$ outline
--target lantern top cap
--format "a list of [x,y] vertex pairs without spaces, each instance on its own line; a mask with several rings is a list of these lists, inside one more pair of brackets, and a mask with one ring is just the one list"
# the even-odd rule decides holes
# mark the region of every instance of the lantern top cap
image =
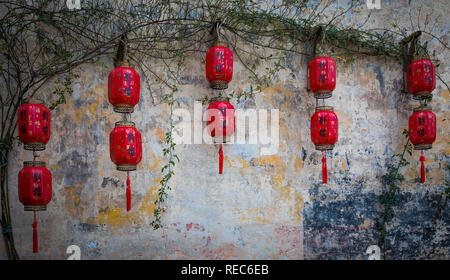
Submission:
[[327,58],[332,59],[330,56],[326,55],[326,53],[319,53],[313,58]]
[[26,98],[23,100],[23,104],[39,104],[43,105],[43,101],[39,99],[33,98]]
[[46,166],[45,162],[41,161],[25,161],[23,164],[24,167],[44,167]]
[[118,67],[114,67],[114,69],[122,68],[126,68],[131,70],[133,71],[137,71],[132,67],[130,66],[132,65],[126,64],[122,64],[120,65],[116,66]]
[[119,121],[115,123],[115,127],[135,127],[135,123],[134,122],[126,121]]
[[423,105],[424,106],[420,106],[413,109],[414,112],[429,111],[433,110],[432,109],[432,107],[431,106]]
[[315,111],[317,112],[318,111],[333,111],[334,108],[331,106],[318,106]]
[[228,48],[228,42],[225,41],[220,39],[218,39],[213,43],[213,47],[224,47]]
[[429,54],[422,53],[424,54],[418,54],[413,56],[413,61],[420,60],[425,60],[423,59],[430,60],[431,60]]
[[213,97],[210,99],[210,103],[222,101],[227,102],[229,102],[231,98],[226,96],[215,96],[217,97]]

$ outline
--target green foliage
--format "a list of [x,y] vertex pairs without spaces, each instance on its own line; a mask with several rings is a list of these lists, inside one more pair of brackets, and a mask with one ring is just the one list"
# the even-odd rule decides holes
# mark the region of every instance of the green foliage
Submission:
[[[409,163],[405,158],[406,153],[412,156],[412,146],[409,140],[409,132],[405,129],[402,134],[408,139],[401,154],[396,154],[391,157],[395,164],[388,164],[386,173],[382,177],[382,183],[385,188],[379,196],[379,201],[382,206],[383,210],[379,217],[376,220],[376,225],[377,229],[380,233],[380,244],[383,249],[384,260],[387,258],[387,253],[386,246],[388,235],[388,231],[387,226],[395,216],[395,209],[398,205],[398,196],[401,189],[397,186],[404,181],[404,177],[399,172],[400,168],[408,165]],[[434,233],[435,233],[438,222],[442,220],[445,210],[448,205],[448,200],[450,196],[450,184],[449,180],[446,180],[446,185],[447,187],[437,198],[433,200],[433,204],[437,204],[437,211],[430,227],[426,229],[423,236],[424,240],[430,240]],[[450,171],[450,165],[447,165],[447,171]]]
[[153,222],[152,220],[151,225],[155,230],[163,227],[162,220],[162,216],[165,212],[166,209],[164,205],[168,195],[168,193],[171,189],[169,184],[170,180],[174,174],[173,168],[175,167],[175,158],[179,163],[179,157],[174,153],[175,149],[175,144],[173,140],[172,134],[175,127],[172,120],[172,116],[174,100],[174,95],[177,91],[177,89],[173,87],[172,91],[164,96],[164,100],[167,101],[170,109],[170,116],[169,131],[165,133],[165,148],[163,148],[163,155],[168,157],[168,162],[161,168],[161,172],[163,177],[160,181],[160,186],[158,190],[158,198],[154,201],[155,205],[155,208],[153,213],[154,217]]
[[51,104],[49,108],[50,110],[54,110],[58,105],[67,103],[66,102],[66,97],[67,95],[71,96],[73,92],[72,85],[73,79],[79,78],[79,75],[72,72],[67,72],[69,73],[64,74],[63,81],[58,80],[54,83],[63,87],[61,88],[56,88],[52,93],[52,94],[57,96],[58,98],[55,102]]

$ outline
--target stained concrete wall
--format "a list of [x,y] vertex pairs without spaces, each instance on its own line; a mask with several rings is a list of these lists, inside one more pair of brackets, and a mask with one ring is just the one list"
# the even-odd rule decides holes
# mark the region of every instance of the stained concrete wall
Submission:
[[[304,58],[294,55],[288,65],[297,71],[295,79],[282,71],[274,84],[249,101],[231,100],[236,108],[280,109],[280,147],[275,155],[260,156],[262,145],[228,145],[224,147],[225,158],[224,175],[217,175],[217,147],[210,145],[177,145],[176,151],[181,161],[175,168],[164,219],[165,229],[154,231],[150,225],[162,167],[166,160],[162,153],[164,134],[168,126],[168,105],[161,100],[165,90],[150,75],[142,75],[141,100],[132,116],[143,137],[143,159],[137,171],[132,173],[132,210],[127,213],[125,209],[125,173],[116,170],[109,158],[108,135],[119,118],[107,100],[107,76],[113,67],[111,59],[106,61],[108,69],[90,65],[76,69],[80,76],[73,84],[73,95],[52,113],[52,137],[41,157],[53,173],[53,199],[46,212],[38,213],[40,250],[39,254],[32,254],[32,213],[24,212],[17,195],[17,176],[23,161],[32,159],[31,153],[17,147],[13,150],[9,164],[10,199],[16,246],[23,259],[66,259],[66,248],[72,244],[80,246],[82,259],[337,259],[366,259],[366,248],[379,242],[374,220],[379,214],[378,196],[382,187],[380,180],[392,155],[400,151],[405,140],[401,133],[416,102],[401,90],[402,66],[391,59],[360,57],[350,64],[337,59],[337,86],[332,98],[325,101],[334,107],[339,119],[339,141],[328,160],[329,185],[321,185],[321,154],[315,150],[309,136],[309,120],[314,110],[314,97],[306,91]],[[432,104],[437,117],[437,138],[432,149],[426,152],[427,183],[419,184],[419,151],[406,158],[412,163],[401,170],[406,180],[401,186],[400,203],[390,228],[390,256],[394,258],[449,258],[449,217],[447,209],[437,225],[438,231],[430,240],[422,238],[437,214],[437,205],[432,201],[447,187],[449,158],[448,91],[438,80]],[[366,26],[389,27],[393,22],[410,27],[409,12],[417,17],[420,4],[437,21],[434,33],[448,44],[448,1],[422,1],[408,5],[407,1],[382,1],[382,9],[374,11]],[[187,71],[182,72],[180,90],[176,95],[175,108],[193,109],[194,102],[211,93],[204,76],[204,56],[189,57]],[[235,59],[234,77],[229,90],[248,90],[251,84],[243,66]],[[433,40],[430,47],[436,50],[441,63],[440,71],[444,80],[449,81],[448,52]],[[369,11],[362,7],[344,19],[345,23],[354,24],[362,21]],[[4,244],[0,241],[0,258],[6,258]],[[50,93],[54,86],[49,84],[42,94]]]

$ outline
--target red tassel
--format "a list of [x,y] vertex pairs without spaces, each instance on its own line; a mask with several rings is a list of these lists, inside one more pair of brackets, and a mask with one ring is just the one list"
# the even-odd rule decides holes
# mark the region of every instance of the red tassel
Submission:
[[130,183],[129,174],[129,170],[127,170],[127,178],[126,185],[127,183],[126,196],[126,200],[127,206],[126,204],[127,210],[128,211],[130,211],[131,207],[131,192]]
[[425,182],[425,168],[424,164],[425,158],[423,154],[423,150],[422,149],[420,158],[421,164],[421,178],[420,182],[423,183]]
[[325,150],[321,151],[323,152],[322,165],[322,174],[323,184],[327,184],[327,169],[326,156],[326,152]]
[[33,229],[33,253],[38,253],[38,241],[37,228],[36,211],[34,211],[34,221],[32,225]]
[[219,155],[219,174],[222,174],[223,172],[223,155],[222,144],[220,144]]

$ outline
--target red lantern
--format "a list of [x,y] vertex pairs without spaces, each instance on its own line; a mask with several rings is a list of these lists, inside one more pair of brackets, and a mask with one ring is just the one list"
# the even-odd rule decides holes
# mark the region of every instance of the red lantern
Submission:
[[132,68],[124,67],[117,67],[109,74],[108,83],[108,99],[110,103],[114,106],[114,111],[120,113],[132,113],[134,110],[134,106],[139,103],[140,95],[140,77],[138,73]]
[[431,92],[435,89],[436,85],[436,77],[435,68],[431,60],[427,59],[414,60],[408,67],[407,70],[407,85],[408,91],[412,94],[414,99],[422,99],[427,98],[431,96]]
[[329,106],[322,106],[316,108],[316,112],[312,115],[311,120],[311,139],[315,146],[316,150],[322,150],[323,155],[322,162],[322,175],[323,183],[326,184],[327,180],[326,150],[332,150],[334,146],[338,139],[338,119],[337,115],[333,111],[333,107]]
[[432,144],[436,138],[436,116],[429,108],[423,107],[418,108],[414,109],[414,113],[410,116],[409,121],[409,138],[414,147],[415,150],[421,150],[421,154],[420,158],[421,164],[421,183],[425,182],[425,168],[424,164],[425,158],[423,154],[423,150],[430,149],[432,148]]
[[228,142],[230,138],[233,134],[235,130],[235,111],[233,106],[229,102],[223,101],[215,101],[210,104],[207,110],[208,122],[207,121],[208,130],[215,143],[220,143],[219,154],[219,174],[222,174],[223,170],[223,158],[222,143]]
[[116,165],[117,170],[127,171],[127,188],[126,192],[127,206],[127,211],[129,211],[131,207],[131,191],[130,186],[129,171],[134,171],[142,158],[142,138],[140,133],[134,126],[132,122],[121,121],[116,123],[116,126],[110,134],[110,158]]
[[232,51],[228,48],[224,46],[214,46],[207,51],[206,56],[206,77],[209,83],[211,88],[220,90],[221,89],[228,89],[228,83],[232,80],[233,70],[233,55]]
[[328,57],[316,57],[310,62],[309,67],[309,85],[311,90],[314,94],[315,98],[323,99],[331,97],[332,92],[335,88],[336,84],[336,64],[334,60]]
[[45,166],[45,162],[33,161],[26,161],[18,176],[18,187],[19,199],[24,206],[24,211],[34,211],[34,221],[32,225],[33,229],[33,253],[38,253],[37,223],[36,216],[36,211],[45,211],[47,204],[52,200],[52,176],[49,170]]
[[20,141],[24,144],[24,149],[29,150],[38,151],[45,150],[45,144],[49,141],[50,137],[51,129],[51,121],[50,110],[42,104],[26,103],[21,106],[18,110],[18,132]]

